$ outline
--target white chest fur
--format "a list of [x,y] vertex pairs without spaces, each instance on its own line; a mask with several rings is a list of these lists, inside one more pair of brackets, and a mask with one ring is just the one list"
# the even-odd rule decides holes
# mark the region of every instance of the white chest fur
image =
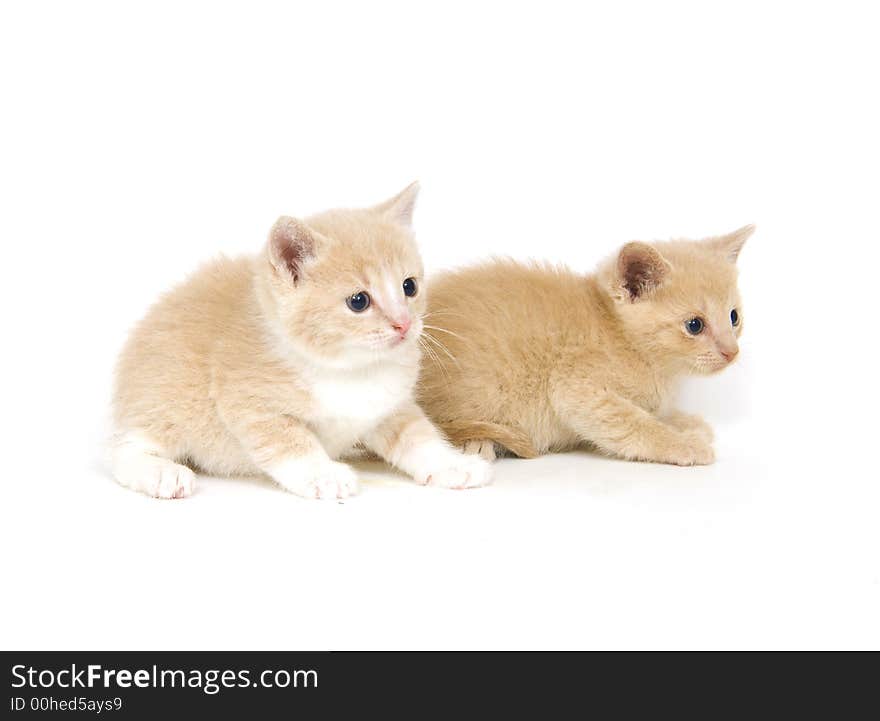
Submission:
[[328,453],[335,457],[347,451],[382,419],[411,397],[418,369],[394,364],[377,364],[369,367],[346,370],[328,369],[313,370],[304,377],[305,384],[312,398],[312,407],[308,419]]

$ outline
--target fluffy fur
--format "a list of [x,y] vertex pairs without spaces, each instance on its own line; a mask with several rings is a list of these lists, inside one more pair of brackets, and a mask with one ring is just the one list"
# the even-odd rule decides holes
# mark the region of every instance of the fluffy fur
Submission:
[[[748,226],[730,234],[701,241],[630,242],[591,275],[580,275],[561,267],[499,260],[433,278],[427,325],[434,351],[424,357],[418,400],[433,421],[468,452],[494,459],[498,445],[524,458],[587,444],[621,458],[687,465],[713,462],[712,431],[703,420],[668,407],[678,380],[685,374],[709,374],[722,370],[736,357],[744,316],[737,287],[736,256],[755,228]],[[703,330],[694,336],[685,325],[692,318],[702,319]],[[731,322],[731,309],[737,310],[737,325]]]
[[[339,460],[365,447],[420,481],[454,488],[481,485],[489,481],[489,465],[455,450],[440,435],[413,402],[426,297],[422,264],[410,227],[417,189],[415,184],[385,203],[370,209],[328,211],[303,220],[283,217],[273,226],[264,251],[255,257],[216,260],[197,271],[184,283],[163,297],[136,327],[119,357],[114,396],[114,418],[117,429],[112,456],[113,474],[121,484],[157,497],[178,498],[193,493],[194,469],[217,475],[267,474],[289,491],[311,498],[345,498],[357,491],[356,472]],[[368,292],[372,302],[363,312],[352,312],[346,301],[359,292]],[[409,298],[401,287],[406,278],[415,278],[418,293]]]

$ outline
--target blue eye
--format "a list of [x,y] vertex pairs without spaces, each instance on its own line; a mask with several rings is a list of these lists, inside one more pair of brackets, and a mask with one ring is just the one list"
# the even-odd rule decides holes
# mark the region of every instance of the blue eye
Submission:
[[348,297],[346,300],[347,307],[354,312],[359,313],[364,311],[369,307],[371,300],[369,294],[363,291],[362,291]]
[[730,313],[730,318],[732,326],[737,326],[739,323],[739,317],[738,313],[736,309],[732,309]]
[[686,321],[685,325],[688,332],[692,335],[699,335],[703,331],[704,327],[704,322],[700,317],[696,317]]
[[410,277],[405,279],[403,283],[403,288],[404,292],[407,297],[412,297],[416,295],[418,291],[417,283],[415,278]]

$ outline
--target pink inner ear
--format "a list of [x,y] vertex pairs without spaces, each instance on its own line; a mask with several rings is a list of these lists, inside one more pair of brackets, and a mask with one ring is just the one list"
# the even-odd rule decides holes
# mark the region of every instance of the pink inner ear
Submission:
[[307,228],[297,221],[291,218],[283,218],[277,222],[273,229],[271,239],[273,261],[276,266],[284,268],[291,276],[295,282],[301,277],[303,262],[314,254],[314,241]]
[[668,263],[654,248],[640,243],[631,243],[622,249],[619,260],[619,271],[623,286],[627,291],[631,300],[635,300],[659,286],[669,269]]
[[298,245],[287,245],[281,249],[281,259],[295,281],[299,280],[300,269],[305,256],[304,249]]
[[633,260],[627,266],[624,278],[624,286],[629,293],[631,298],[636,298],[655,285],[654,274],[652,267],[647,263],[641,260]]

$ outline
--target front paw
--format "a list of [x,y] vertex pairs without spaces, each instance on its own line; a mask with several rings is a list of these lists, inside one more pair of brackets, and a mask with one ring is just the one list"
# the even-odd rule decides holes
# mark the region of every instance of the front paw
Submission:
[[701,429],[686,431],[680,434],[680,438],[669,448],[662,459],[666,463],[683,466],[709,465],[715,462],[715,451]]
[[455,489],[463,489],[481,487],[489,484],[492,479],[492,468],[490,463],[477,456],[465,455],[455,452],[451,452],[444,458],[440,458],[431,463],[426,465],[424,470],[415,475],[415,479],[419,484]]
[[272,475],[286,490],[305,498],[327,500],[345,499],[356,494],[359,489],[357,477],[353,469],[348,465],[326,459],[297,459],[284,464],[273,471]]
[[699,435],[706,443],[711,444],[714,439],[714,433],[710,425],[699,416],[676,411],[665,418],[666,422],[678,430],[684,432],[693,432]]
[[472,455],[477,455],[487,461],[494,461],[496,458],[495,442],[487,439],[475,439],[467,441],[463,444],[462,449],[465,454]]

